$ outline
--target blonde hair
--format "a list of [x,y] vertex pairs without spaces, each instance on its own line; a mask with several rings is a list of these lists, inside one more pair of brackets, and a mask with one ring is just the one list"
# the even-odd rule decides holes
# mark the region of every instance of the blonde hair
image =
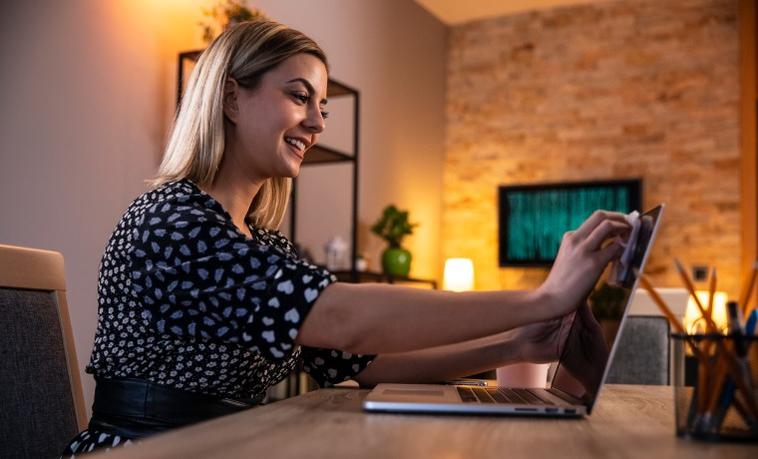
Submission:
[[[189,179],[202,188],[212,185],[222,159],[225,146],[223,101],[224,87],[228,78],[234,79],[242,87],[254,89],[264,74],[288,58],[301,53],[310,54],[318,58],[328,67],[325,54],[314,41],[298,31],[276,22],[268,20],[254,20],[232,26],[215,39],[201,55],[191,75],[171,132],[157,175],[149,183],[154,187],[174,180]],[[254,198],[248,211],[247,220],[255,226],[272,229],[277,229],[283,220],[291,188],[291,177],[273,177],[266,180]]]

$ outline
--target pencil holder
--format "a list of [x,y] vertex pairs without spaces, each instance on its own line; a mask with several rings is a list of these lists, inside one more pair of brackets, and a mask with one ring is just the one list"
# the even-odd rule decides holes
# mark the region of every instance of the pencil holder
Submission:
[[[672,333],[674,356],[674,386],[676,430],[678,436],[707,440],[718,440],[758,441],[758,354],[758,337],[714,334],[690,335]],[[685,356],[692,356],[696,362],[695,385],[685,385]]]

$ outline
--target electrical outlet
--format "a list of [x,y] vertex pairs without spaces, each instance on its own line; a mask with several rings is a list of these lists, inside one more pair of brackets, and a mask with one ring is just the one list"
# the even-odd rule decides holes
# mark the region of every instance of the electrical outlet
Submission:
[[694,265],[692,268],[692,274],[694,282],[703,282],[707,280],[708,276],[708,267],[701,265]]

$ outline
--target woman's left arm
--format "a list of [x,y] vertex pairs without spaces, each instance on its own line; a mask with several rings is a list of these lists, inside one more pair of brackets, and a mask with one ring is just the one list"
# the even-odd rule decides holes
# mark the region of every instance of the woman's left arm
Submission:
[[381,354],[364,370],[353,378],[362,386],[370,387],[380,383],[436,383],[450,379],[458,378],[510,364],[522,362],[550,362],[558,359],[566,339],[573,314],[561,318],[528,325],[495,335],[460,343],[400,353]]

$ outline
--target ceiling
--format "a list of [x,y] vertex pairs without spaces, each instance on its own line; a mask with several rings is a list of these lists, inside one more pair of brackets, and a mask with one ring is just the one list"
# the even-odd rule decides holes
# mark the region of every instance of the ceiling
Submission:
[[547,9],[554,7],[596,2],[604,0],[414,0],[419,4],[447,25],[456,25],[473,20],[524,12],[532,10]]

